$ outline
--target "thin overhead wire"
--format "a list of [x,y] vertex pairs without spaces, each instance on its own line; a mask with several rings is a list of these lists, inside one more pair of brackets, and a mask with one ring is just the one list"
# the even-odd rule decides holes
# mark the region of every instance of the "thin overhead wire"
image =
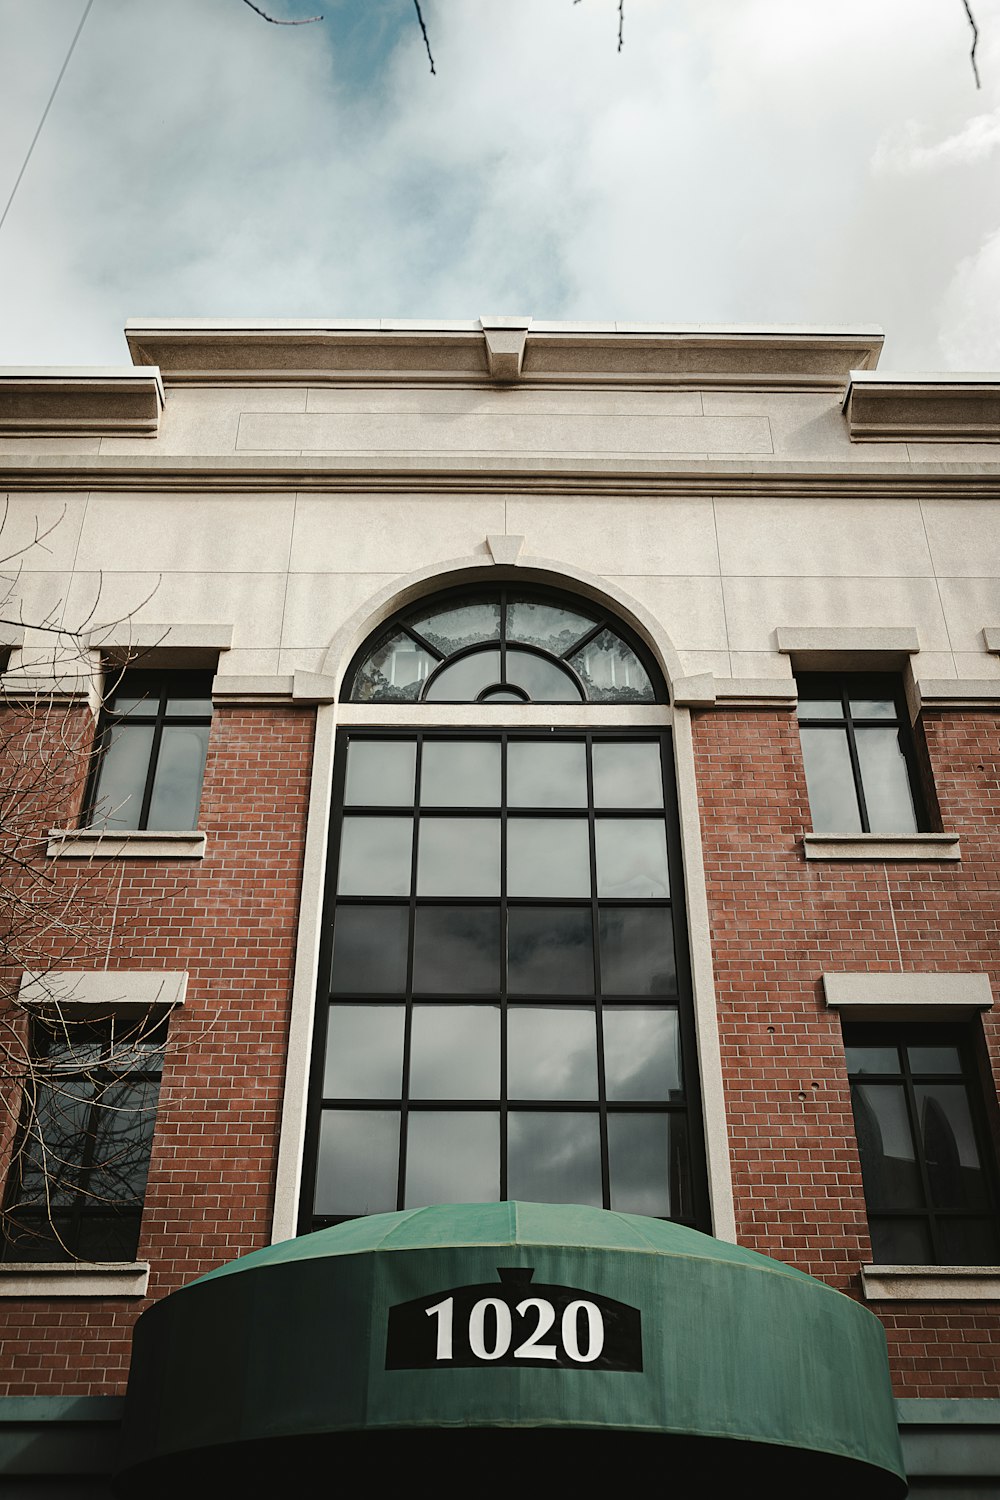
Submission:
[[0,229],[2,229],[43,127],[85,23],[95,0],[87,0],[85,8],[45,107],[17,177],[14,183],[0,219]]

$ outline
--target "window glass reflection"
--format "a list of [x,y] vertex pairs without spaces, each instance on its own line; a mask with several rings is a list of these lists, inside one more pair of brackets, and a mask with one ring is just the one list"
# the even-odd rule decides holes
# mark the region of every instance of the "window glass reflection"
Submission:
[[402,1089],[402,1071],[405,1010],[401,1006],[352,1005],[340,1003],[329,1008],[323,1093],[328,1098],[400,1098]]
[[605,630],[583,648],[568,659],[569,663],[583,680],[589,701],[640,702],[654,702],[655,697],[649,678],[632,650],[617,636],[609,630]]
[[513,1111],[508,1116],[508,1198],[559,1203],[577,1203],[597,1207],[603,1204],[601,1171],[599,1119],[597,1113]]
[[595,741],[593,749],[594,802],[596,808],[657,808],[663,804],[660,742],[621,743],[610,741]]
[[585,808],[587,803],[586,747],[583,741],[526,741],[513,739],[508,743],[507,782],[508,805],[515,808],[522,807]]
[[114,829],[138,829],[140,819],[154,731],[152,724],[115,725],[110,732],[109,745],[102,758],[94,803],[93,824]]
[[597,1100],[596,1016],[592,1007],[533,1007],[510,1006],[508,1010],[507,1064],[508,1072],[508,1094],[511,1099]]
[[675,1009],[629,1008],[607,1005],[603,1011],[603,1031],[607,1098],[613,1101],[673,1100],[681,1098],[682,1092],[678,1019]]
[[522,599],[509,599],[507,609],[507,640],[534,645],[550,651],[557,656],[562,656],[593,627],[594,622],[586,616],[559,605]]
[[427,994],[494,994],[499,992],[500,976],[500,913],[498,907],[465,907],[459,905],[418,907],[415,917],[413,965],[413,988],[415,992]]
[[411,618],[410,624],[417,633],[445,656],[478,643],[500,640],[500,608],[499,599],[455,604],[444,608],[439,606]]
[[498,651],[484,650],[462,657],[444,666],[429,686],[425,695],[426,701],[454,702],[473,702],[482,690],[500,681],[500,656]]
[[630,819],[598,819],[596,825],[597,888],[599,896],[639,899],[648,898],[666,898],[669,894],[669,880],[667,863],[666,830],[662,820]]
[[411,1099],[498,1099],[500,1092],[500,1012],[498,1007],[485,1005],[476,1006],[417,1004],[413,1007],[410,1062],[409,1095]]
[[413,820],[409,817],[361,817],[345,816],[342,828],[338,883],[338,895],[405,896],[409,894],[411,882]]
[[509,647],[506,653],[506,681],[523,689],[530,700],[537,702],[579,702],[582,697],[580,687],[570,674],[554,662],[533,653]]
[[856,1084],[852,1088],[852,1100],[866,1201],[872,1209],[901,1209],[923,1207],[913,1141],[903,1088],[892,1085]]
[[964,1084],[917,1084],[914,1092],[932,1205],[942,1208],[982,1208],[988,1204],[989,1198]]
[[508,895],[516,897],[585,897],[591,894],[588,824],[584,818],[567,819],[510,817],[507,827],[507,879]]
[[611,1201],[612,1209],[656,1217],[683,1216],[690,1212],[686,1118],[677,1114],[611,1113],[608,1117],[608,1137]]
[[425,740],[422,751],[420,800],[423,808],[469,806],[499,807],[501,798],[501,744],[495,740]]
[[417,867],[417,896],[500,896],[500,822],[494,818],[436,817],[424,814],[420,819]]
[[856,743],[870,832],[903,833],[916,831],[917,823],[906,760],[901,746],[899,729],[858,729]]
[[846,732],[802,727],[800,733],[813,828],[817,832],[858,832],[862,829]]
[[416,746],[413,740],[390,740],[374,741],[352,740],[348,746],[345,791],[345,806],[413,806]]
[[591,912],[588,908],[547,906],[542,908],[511,906],[508,912],[508,990],[511,994],[530,995],[588,994],[594,991],[593,933]]
[[339,906],[335,918],[331,982],[331,992],[337,994],[404,993],[406,984],[408,908],[400,906],[369,905],[362,906]]
[[419,697],[422,686],[436,665],[436,658],[402,632],[396,632],[383,641],[374,649],[357,674],[352,693],[353,700],[363,702],[413,702]]
[[599,923],[602,991],[608,996],[674,994],[677,990],[671,914],[666,909],[610,908],[600,908]]
[[445,1202],[478,1202],[498,1200],[500,1183],[500,1146],[499,1115],[491,1112],[411,1110],[408,1119],[404,1207],[410,1208]]
[[317,1215],[361,1215],[392,1210],[396,1207],[400,1115],[395,1111],[363,1111],[330,1110],[322,1112],[314,1205]]

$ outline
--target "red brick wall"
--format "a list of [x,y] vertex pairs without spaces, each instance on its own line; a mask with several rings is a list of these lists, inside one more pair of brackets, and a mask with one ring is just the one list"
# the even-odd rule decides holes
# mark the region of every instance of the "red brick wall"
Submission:
[[[1000,738],[993,714],[973,711],[925,714],[924,735],[944,831],[961,835],[962,863],[805,862],[800,839],[811,823],[796,720],[788,711],[746,710],[695,714],[694,737],[740,1242],[789,1262],[860,1298],[859,1266],[872,1258],[839,1021],[823,1004],[819,980],[825,970],[989,971],[996,991],[1000,983],[1000,845]],[[1000,1305],[977,1303],[882,1303],[872,1305],[886,1326],[898,1396],[1000,1396]],[[983,1021],[995,1077],[1000,1077],[1000,1030],[991,1015]]]
[[[208,835],[204,861],[102,861],[93,867],[92,891],[103,897],[104,943],[111,937],[111,967],[183,969],[190,975],[186,1004],[172,1016],[138,1255],[151,1261],[150,1298],[158,1297],[217,1265],[269,1242],[314,722],[313,709],[222,707],[213,719],[199,825]],[[132,1324],[147,1302],[58,1299],[0,1303],[0,1395],[115,1394],[125,1389]],[[80,863],[66,860],[57,866],[57,878],[66,885],[79,877]],[[93,953],[78,967],[103,967],[103,953]]]

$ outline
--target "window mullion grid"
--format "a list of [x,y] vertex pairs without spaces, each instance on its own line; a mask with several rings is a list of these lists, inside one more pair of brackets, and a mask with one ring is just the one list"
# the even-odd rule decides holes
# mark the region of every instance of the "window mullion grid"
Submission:
[[413,971],[418,853],[420,820],[422,759],[424,735],[419,732],[416,736],[414,788],[412,802],[413,835],[411,843],[411,864],[408,915],[403,1057],[400,1110],[399,1151],[397,1186],[397,1210],[404,1207],[410,1087],[409,1082],[413,1013]]
[[586,734],[586,761],[590,882],[591,888],[591,914],[593,939],[596,1039],[597,1053],[599,1127],[603,1207],[611,1208],[606,1086],[603,1031],[603,1020],[599,942],[599,916],[597,900],[596,839],[596,817],[592,753],[593,749],[593,735]]
[[[500,927],[501,932],[500,955],[500,1117],[499,1121],[500,1151],[499,1192],[501,1202],[508,1198],[508,1153],[507,1149],[508,1099],[507,1065],[508,1057],[507,1032],[508,1004],[508,923],[507,868],[508,814],[507,769],[509,736],[505,732],[501,734],[500,837]],[[506,616],[506,594],[503,599],[502,627]]]

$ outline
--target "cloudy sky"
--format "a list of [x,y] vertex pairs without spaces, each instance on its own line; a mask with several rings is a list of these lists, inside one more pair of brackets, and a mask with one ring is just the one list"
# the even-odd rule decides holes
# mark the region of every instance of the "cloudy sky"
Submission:
[[[438,73],[431,77],[411,0],[263,0],[273,15],[298,18],[324,9],[321,25],[268,26],[240,0],[95,0],[0,237],[0,363],[126,363],[125,317],[475,317],[482,313],[527,313],[537,318],[685,323],[880,323],[888,333],[883,369],[1000,369],[1000,0],[971,0],[980,29],[978,92],[969,65],[970,30],[959,0],[625,0],[625,49],[616,52],[618,0],[422,0]],[[0,213],[85,7],[85,0],[0,0]]]

